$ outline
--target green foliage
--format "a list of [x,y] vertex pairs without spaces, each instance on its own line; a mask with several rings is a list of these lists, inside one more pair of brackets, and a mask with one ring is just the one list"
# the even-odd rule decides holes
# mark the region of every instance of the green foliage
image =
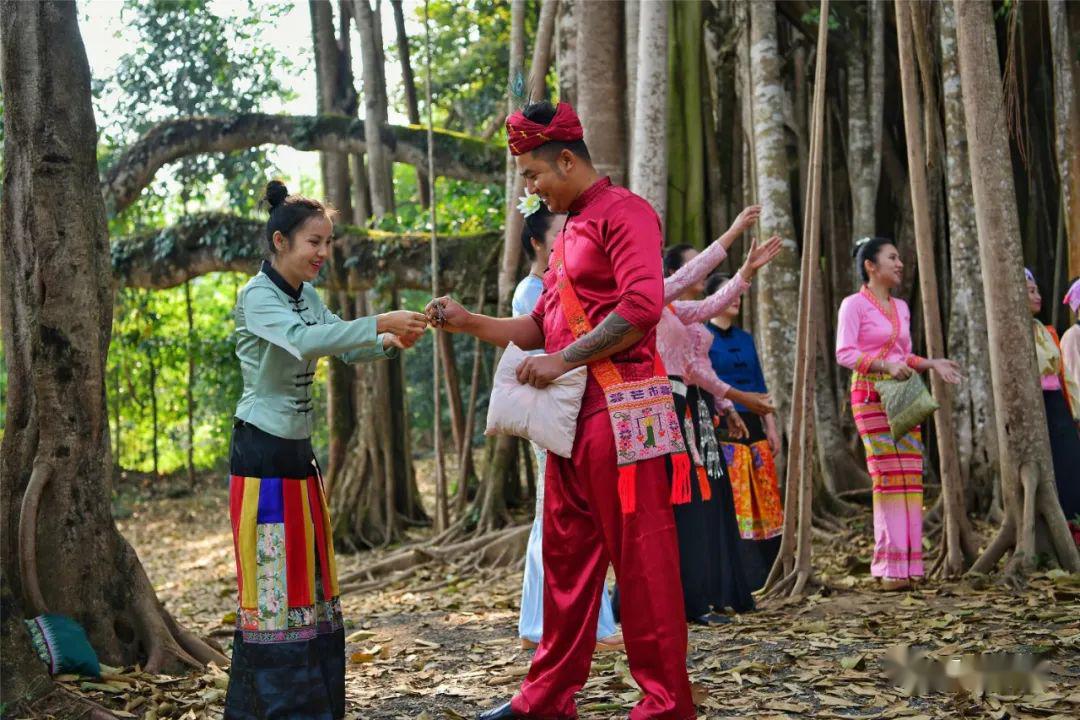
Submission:
[[[501,184],[484,184],[450,178],[440,177],[436,181],[436,212],[437,232],[455,234],[481,232],[501,226],[503,221],[505,189]],[[389,215],[374,224],[375,229],[398,233],[417,232],[430,232],[430,211],[420,206],[416,170],[410,165],[394,164],[394,187],[397,198],[396,215]]]
[[[159,470],[166,473],[182,468],[186,462],[187,422],[186,405],[188,329],[183,287],[160,291],[121,289],[116,293],[112,339],[107,365],[107,395],[115,463],[126,469],[145,471],[152,470],[153,423],[151,394],[157,394]],[[247,278],[237,273],[218,273],[194,279],[191,283],[194,324],[193,354],[196,361],[194,436],[194,460],[197,469],[218,468],[227,459],[231,420],[243,384],[235,354],[234,322],[231,315],[236,293]],[[151,385],[151,365],[156,369],[156,379]]]
[[[510,31],[510,4],[494,0],[432,0],[429,5],[432,51],[432,91],[435,105],[434,118],[437,126],[466,131],[473,135],[479,135],[498,113],[504,113],[507,93],[506,80],[508,74]],[[423,92],[427,58],[427,49],[422,35],[413,40],[415,50],[412,54],[422,117],[426,117],[423,108]],[[533,3],[532,12],[526,12],[526,46],[531,49],[537,26],[539,3]],[[424,20],[423,5],[419,3],[414,16],[421,26]],[[404,112],[404,94],[402,90],[396,97],[398,107]]]
[[[126,0],[122,15],[127,32],[136,35],[135,47],[120,59],[115,76],[95,83],[105,148],[99,155],[106,168],[115,148],[126,145],[153,125],[170,117],[196,115],[222,115],[258,111],[268,99],[286,99],[289,94],[280,78],[295,70],[292,64],[259,36],[264,28],[279,21],[287,6],[248,2],[248,12],[228,17],[211,12],[209,0]],[[250,209],[256,204],[270,166],[263,150],[250,150],[231,153],[187,157],[176,164],[171,182],[161,178],[144,192],[138,206],[128,210],[116,230],[127,231],[147,226],[142,221],[157,217],[169,207],[184,215],[192,204],[206,203],[212,197],[224,196],[235,210]]]
[[[820,22],[820,7],[814,7],[803,14],[801,18],[802,22],[812,27],[816,28]],[[834,31],[843,27],[841,20],[835,8],[831,7],[827,24],[830,31]]]
[[[302,69],[283,59],[259,34],[288,8],[248,1],[247,9],[223,16],[211,12],[217,6],[209,0],[125,0],[123,37],[136,40],[133,49],[121,58],[114,76],[94,80],[96,108],[102,133],[98,153],[100,167],[108,168],[118,152],[155,124],[171,117],[191,115],[215,116],[264,110],[266,102],[283,100],[288,94],[281,79]],[[151,471],[154,435],[151,398],[157,399],[159,471],[180,471],[186,463],[188,330],[183,287],[162,291],[118,290],[106,378],[114,461],[122,468]],[[431,3],[437,125],[476,134],[498,113],[505,102],[509,33],[509,7],[493,0],[439,1]],[[243,276],[223,272],[191,281],[195,328],[194,462],[197,469],[222,469],[227,463],[232,416],[242,387],[231,314]],[[262,150],[186,158],[168,167],[132,207],[109,221],[112,236],[130,235],[183,222],[203,222],[199,213],[227,201],[232,212],[250,215],[271,168]],[[455,234],[481,231],[502,225],[505,191],[500,183],[485,185],[439,177],[436,190],[438,232]],[[410,414],[416,448],[430,448],[432,420],[431,334],[405,356]],[[411,166],[398,165],[394,168],[398,213],[379,222],[377,228],[393,232],[428,232],[430,213],[419,205],[416,172]],[[463,397],[468,398],[473,342],[464,336],[454,340]],[[312,389],[317,418],[325,417],[327,362],[322,362]],[[481,436],[493,351],[486,349],[477,434]],[[413,59],[422,97],[425,59],[422,36],[414,40]],[[317,422],[312,440],[318,455],[325,456],[327,423]],[[167,256],[175,239],[169,231],[154,237],[154,253]],[[405,293],[401,304],[418,309],[429,299],[425,292]],[[319,196],[316,179],[296,178],[298,192]],[[530,11],[526,31],[533,36],[537,13]],[[444,406],[444,428],[449,432],[449,408]],[[0,394],[6,378],[0,371]],[[151,386],[151,366],[157,375]]]

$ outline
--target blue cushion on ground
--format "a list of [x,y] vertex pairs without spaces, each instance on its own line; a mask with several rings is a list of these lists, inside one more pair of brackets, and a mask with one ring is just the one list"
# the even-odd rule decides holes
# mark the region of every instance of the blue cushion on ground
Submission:
[[63,615],[48,613],[25,621],[34,647],[38,655],[49,668],[51,674],[77,674],[96,678],[100,677],[100,667],[98,659],[82,627],[72,618]]

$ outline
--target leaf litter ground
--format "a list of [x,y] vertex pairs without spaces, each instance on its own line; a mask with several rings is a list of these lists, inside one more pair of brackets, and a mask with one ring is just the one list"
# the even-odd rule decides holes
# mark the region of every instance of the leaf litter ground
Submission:
[[[916,591],[888,594],[877,590],[867,575],[870,535],[868,514],[848,523],[848,535],[815,544],[815,566],[828,587],[798,602],[773,602],[724,626],[690,629],[689,665],[701,718],[904,718],[1080,718],[1080,578],[1055,571],[1039,574],[1021,591],[984,578],[944,583],[931,582]],[[467,718],[510,697],[526,671],[531,652],[519,649],[516,631],[521,575],[516,566],[458,576],[431,569],[381,591],[345,595],[348,717],[378,719]],[[234,569],[224,486],[210,483],[195,497],[127,493],[120,527],[137,550],[162,600],[180,621],[200,634],[214,636],[230,652],[235,591]],[[965,691],[910,696],[885,676],[887,651],[901,644],[936,651],[943,656],[995,651],[1048,654],[1051,668],[1042,685],[1019,695],[973,695]],[[220,718],[227,676],[218,668],[184,677],[148,676],[133,668],[108,668],[109,674],[97,684],[63,677],[64,685],[127,717]],[[592,672],[577,700],[582,718],[624,717],[640,696],[621,652],[596,655]],[[342,576],[381,556],[378,552],[338,558]]]

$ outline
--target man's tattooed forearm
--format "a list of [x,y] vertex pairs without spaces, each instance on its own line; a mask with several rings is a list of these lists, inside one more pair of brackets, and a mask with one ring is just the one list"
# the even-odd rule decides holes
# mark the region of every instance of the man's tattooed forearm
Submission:
[[565,349],[562,354],[564,360],[569,363],[576,363],[585,361],[618,345],[629,335],[635,331],[635,327],[616,313],[612,312],[594,329]]

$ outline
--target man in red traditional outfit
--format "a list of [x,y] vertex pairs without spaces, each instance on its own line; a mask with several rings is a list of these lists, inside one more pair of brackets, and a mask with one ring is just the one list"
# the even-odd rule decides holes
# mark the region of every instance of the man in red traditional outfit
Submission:
[[[592,165],[578,118],[569,104],[531,103],[507,119],[509,146],[529,192],[538,194],[552,212],[569,214],[553,248],[558,264],[544,276],[544,290],[531,317],[497,318],[471,313],[448,297],[433,299],[426,311],[434,324],[452,332],[465,332],[502,347],[511,342],[524,349],[543,348],[547,354],[530,356],[517,368],[518,380],[541,388],[576,366],[590,366],[571,459],[548,455],[543,516],[544,632],[526,680],[511,701],[479,715],[480,720],[503,718],[576,718],[574,696],[587,680],[594,648],[598,608],[608,565],[613,564],[621,592],[621,621],[631,672],[645,695],[629,717],[683,720],[696,716],[686,669],[687,630],[684,616],[677,543],[664,456],[652,456],[626,466],[622,440],[617,458],[613,422],[607,411],[614,396],[608,391],[612,376],[626,384],[647,383],[659,374],[654,329],[662,309],[661,227],[656,213],[645,200],[599,176]],[[671,442],[682,443],[678,431],[669,434]]]

